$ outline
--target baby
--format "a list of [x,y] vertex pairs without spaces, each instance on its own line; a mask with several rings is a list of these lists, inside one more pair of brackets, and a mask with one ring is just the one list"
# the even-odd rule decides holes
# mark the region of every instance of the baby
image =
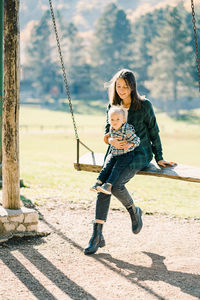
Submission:
[[134,127],[126,122],[126,111],[120,106],[112,106],[109,111],[108,115],[110,127],[110,132],[106,135],[110,138],[116,138],[119,140],[127,141],[126,147],[125,145],[123,149],[116,148],[112,145],[110,146],[110,150],[103,167],[97,179],[97,182],[89,189],[93,191],[98,191],[107,194],[111,194],[112,185],[115,183],[119,176],[126,167],[132,162],[134,154],[134,150],[140,143],[140,139],[135,133]]

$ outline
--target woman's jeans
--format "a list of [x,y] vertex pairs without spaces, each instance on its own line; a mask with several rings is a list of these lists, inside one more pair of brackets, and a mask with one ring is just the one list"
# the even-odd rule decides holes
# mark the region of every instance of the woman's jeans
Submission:
[[[137,169],[131,169],[128,165],[124,170],[118,178],[114,185],[112,187],[112,193],[126,208],[130,207],[133,203],[133,200],[126,188],[125,185],[139,170]],[[106,221],[109,208],[110,204],[111,195],[105,194],[100,192],[97,194],[96,209],[96,214],[95,218],[98,219]]]

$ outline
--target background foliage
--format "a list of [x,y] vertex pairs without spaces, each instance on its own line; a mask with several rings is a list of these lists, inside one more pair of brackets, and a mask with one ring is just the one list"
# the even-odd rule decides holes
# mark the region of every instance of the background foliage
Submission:
[[[102,84],[111,79],[112,75],[121,68],[131,68],[136,74],[139,92],[147,95],[162,102],[162,108],[166,109],[166,102],[173,101],[173,105],[169,105],[177,112],[177,101],[186,98],[195,98],[198,94],[198,82],[195,62],[193,32],[190,12],[186,10],[181,0],[176,6],[166,6],[144,15],[132,22],[125,11],[113,3],[108,3],[97,20],[92,37],[88,40],[81,34],[75,24],[67,21],[61,10],[56,10],[56,19],[71,92],[74,97],[84,99],[107,98]],[[55,100],[66,97],[64,92],[62,75],[57,53],[55,39],[50,17],[50,13],[47,9],[40,20],[33,26],[29,43],[25,46],[26,59],[22,67],[23,73],[21,86],[23,91],[29,92],[29,97],[50,97]],[[200,22],[197,10],[197,29],[200,33]]]

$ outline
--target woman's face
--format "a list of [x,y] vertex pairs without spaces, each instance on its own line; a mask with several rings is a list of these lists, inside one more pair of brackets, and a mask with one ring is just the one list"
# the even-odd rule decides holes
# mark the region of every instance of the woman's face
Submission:
[[118,78],[116,82],[116,91],[119,96],[123,101],[130,100],[131,100],[131,88],[127,85],[126,81],[122,78]]

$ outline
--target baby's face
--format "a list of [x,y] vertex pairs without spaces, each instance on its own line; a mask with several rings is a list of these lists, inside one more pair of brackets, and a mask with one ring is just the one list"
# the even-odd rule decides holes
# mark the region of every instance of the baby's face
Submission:
[[125,121],[122,115],[120,114],[112,113],[110,116],[109,120],[111,125],[114,130],[119,130]]

